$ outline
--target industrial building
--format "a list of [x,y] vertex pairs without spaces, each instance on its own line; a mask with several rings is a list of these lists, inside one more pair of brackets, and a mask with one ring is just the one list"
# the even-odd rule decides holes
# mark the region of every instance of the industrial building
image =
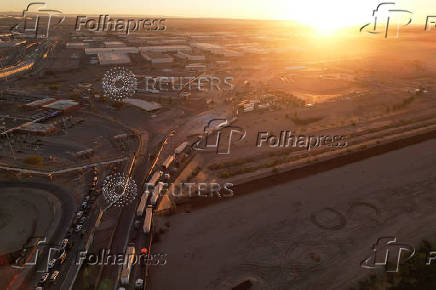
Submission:
[[110,52],[115,53],[130,53],[137,54],[138,52],[138,48],[134,47],[112,47],[110,48],[85,48],[85,54],[90,55],[101,53],[106,53]]
[[145,101],[146,100],[127,98],[124,102],[131,105],[135,106],[148,112],[156,111],[157,110],[163,107],[159,104],[158,103]]
[[188,46],[184,45],[167,45],[165,46],[153,46],[141,47],[138,49],[142,52],[156,52],[160,53],[169,52],[179,52],[177,51],[191,52],[192,50],[192,48]]
[[142,57],[153,64],[159,64],[168,63],[172,63],[174,60],[174,58],[166,54],[159,53],[153,52],[141,52]]
[[100,52],[102,53],[98,53],[98,59],[100,64],[103,65],[122,64],[127,64],[131,62],[129,56],[125,53],[105,52]]
[[194,71],[202,71],[207,69],[206,65],[205,64],[197,63],[191,63],[193,64],[189,64],[185,66],[186,71],[187,70]]
[[57,100],[56,99],[49,97],[47,98],[41,99],[33,101],[29,103],[25,104],[25,107],[30,109],[34,109],[53,102]]
[[55,127],[51,124],[36,123],[30,122],[29,123],[24,125],[18,129],[17,128],[17,132],[27,134],[46,135],[52,133],[56,131],[56,127]]
[[126,47],[126,44],[122,42],[118,41],[110,41],[108,42],[104,42],[105,47],[108,48],[113,48]]
[[56,110],[64,112],[70,111],[79,107],[80,106],[78,102],[68,99],[64,100],[59,100],[49,104],[42,106],[42,108]]
[[79,42],[69,42],[67,43],[66,44],[66,48],[72,48],[76,49],[87,48],[89,45],[89,43]]
[[200,61],[205,60],[205,56],[201,55],[193,55],[185,53],[179,50],[175,56],[181,59],[184,59],[194,61]]

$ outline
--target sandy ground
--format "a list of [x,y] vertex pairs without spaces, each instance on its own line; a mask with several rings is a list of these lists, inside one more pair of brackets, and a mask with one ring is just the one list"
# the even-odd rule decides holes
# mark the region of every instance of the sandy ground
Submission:
[[433,205],[436,173],[432,170],[436,163],[435,147],[436,141],[432,140],[298,180],[268,188],[239,198],[196,210],[191,213],[179,214],[163,219],[170,222],[170,229],[154,247],[154,251],[168,253],[168,264],[162,267],[153,267],[151,271],[151,289],[230,289],[245,280],[252,279],[255,283],[254,289],[345,289],[372,271],[360,268],[360,262],[371,254],[371,245],[381,236],[397,236],[399,241],[416,245],[419,240],[433,236],[431,225],[436,217]]

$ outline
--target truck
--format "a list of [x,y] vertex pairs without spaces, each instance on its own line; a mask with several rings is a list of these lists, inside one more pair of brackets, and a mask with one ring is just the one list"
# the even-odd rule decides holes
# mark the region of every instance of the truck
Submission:
[[153,189],[153,192],[151,198],[151,204],[154,208],[156,206],[160,196],[162,192],[164,187],[164,183],[160,182],[159,182],[157,186]]
[[163,174],[163,172],[161,171],[156,171],[152,176],[148,182],[147,185],[154,187],[159,180]]
[[135,258],[135,247],[131,246],[129,246],[126,251],[126,257],[125,261],[127,261],[128,262],[124,264],[122,268],[121,275],[121,284],[124,285],[128,285],[133,262],[134,262]]
[[149,198],[150,192],[147,190],[142,194],[141,199],[136,212],[137,216],[142,216],[144,212],[145,208],[147,204],[148,196]]
[[166,160],[163,162],[162,166],[164,169],[168,169],[171,165],[172,163],[175,159],[175,155],[173,154],[169,156],[168,156]]
[[151,230],[151,224],[152,220],[153,208],[151,205],[149,205],[146,210],[146,213],[143,226],[143,230],[145,234],[149,234]]

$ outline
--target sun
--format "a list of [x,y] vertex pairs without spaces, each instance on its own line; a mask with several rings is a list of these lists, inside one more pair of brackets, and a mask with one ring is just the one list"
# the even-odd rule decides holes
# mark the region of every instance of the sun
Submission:
[[337,31],[347,27],[355,25],[364,19],[366,19],[368,13],[372,12],[371,6],[365,5],[365,7],[360,3],[352,3],[355,1],[343,0],[332,0],[328,1],[324,0],[305,0],[301,1],[289,1],[283,2],[283,11],[279,12],[282,14],[283,18],[294,21],[311,28],[315,31],[315,35],[323,37],[335,35]]

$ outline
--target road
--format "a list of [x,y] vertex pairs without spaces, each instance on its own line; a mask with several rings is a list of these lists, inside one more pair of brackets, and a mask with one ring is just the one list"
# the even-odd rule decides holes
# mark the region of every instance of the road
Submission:
[[[55,185],[43,184],[35,182],[12,182],[0,181],[0,188],[5,187],[21,187],[19,188],[28,187],[35,188],[48,191],[60,201],[61,207],[60,212],[62,213],[54,231],[47,239],[46,245],[58,245],[63,238],[66,231],[65,225],[68,225],[72,219],[73,211],[76,205],[74,200],[70,193]],[[26,276],[29,275],[35,276],[36,279],[30,279],[27,282],[31,284],[39,278],[40,274],[35,272],[36,268],[26,268],[22,270],[11,270],[11,277],[14,277],[9,285],[8,289],[16,289],[21,283],[25,282]],[[38,263],[41,261],[46,261],[48,253],[47,251],[43,251],[38,258]]]
[[163,218],[170,223],[170,230],[160,238],[160,242],[153,244],[155,251],[169,254],[166,266],[152,267],[150,289],[230,289],[247,280],[255,284],[251,289],[346,289],[365,276],[375,272],[360,267],[360,262],[372,253],[371,247],[381,236],[396,236],[400,242],[416,246],[424,238],[435,240],[434,226],[436,215],[434,210],[436,182],[436,140],[430,140],[323,172],[275,185],[270,181],[269,186],[227,201],[196,209],[191,213],[183,213]]

